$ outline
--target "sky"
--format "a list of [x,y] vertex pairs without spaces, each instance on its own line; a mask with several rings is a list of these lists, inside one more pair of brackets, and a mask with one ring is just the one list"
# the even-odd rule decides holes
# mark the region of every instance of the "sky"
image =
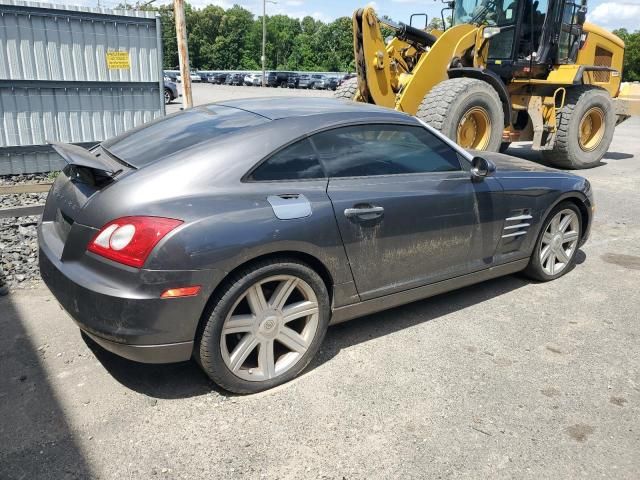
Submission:
[[[364,1],[352,0],[277,0],[277,4],[267,0],[267,14],[286,14],[293,17],[301,18],[308,15],[324,21],[330,21],[341,16],[351,16],[354,10],[368,4]],[[618,2],[603,0],[593,0],[588,2],[588,20],[610,30],[623,27],[631,31],[640,30],[640,0],[625,0]],[[387,15],[396,20],[408,23],[409,17],[412,13],[427,13],[429,17],[439,16],[443,5],[439,0],[376,0],[367,2],[372,5],[380,15]],[[237,3],[257,14],[262,14],[262,0],[186,0],[194,6],[202,7],[212,3],[227,8]],[[52,0],[56,3],[80,4],[92,6],[97,6],[98,0]],[[122,0],[100,0],[102,6],[111,7],[117,4]],[[156,4],[170,3],[170,0],[156,0]]]

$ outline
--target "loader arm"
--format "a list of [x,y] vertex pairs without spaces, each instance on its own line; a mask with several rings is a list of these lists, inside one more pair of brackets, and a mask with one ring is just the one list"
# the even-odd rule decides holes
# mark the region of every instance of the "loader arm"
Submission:
[[[410,27],[400,24],[403,29],[387,46],[382,38],[381,23],[388,25],[393,22],[379,20],[373,8],[366,7],[355,12],[353,18],[354,40],[354,48],[358,78],[358,100],[415,114],[422,99],[435,85],[448,78],[447,72],[453,60],[461,57],[478,43],[482,44],[481,28],[465,24],[455,26],[436,36],[414,29],[410,32],[403,31]],[[415,38],[417,34],[426,36],[424,43]]]
[[[482,46],[482,28],[467,24],[461,24],[450,28],[440,35],[434,45],[425,53],[421,57],[408,78],[404,79],[397,106],[399,110],[415,115],[421,102],[427,93],[440,82],[448,79],[448,71],[453,60],[462,58],[466,52],[477,44]],[[484,65],[473,65],[483,69]]]
[[392,85],[397,83],[397,73],[395,67],[392,72],[390,60],[396,50],[390,46],[385,46],[377,16],[372,7],[366,7],[355,12],[353,16],[354,48],[360,100],[366,102],[391,108],[395,107],[395,92]]

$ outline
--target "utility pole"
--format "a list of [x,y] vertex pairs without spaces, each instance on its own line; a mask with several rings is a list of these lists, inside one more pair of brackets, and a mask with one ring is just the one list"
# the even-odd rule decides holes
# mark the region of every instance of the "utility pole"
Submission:
[[176,26],[177,45],[178,51],[180,71],[182,87],[182,94],[183,108],[187,109],[193,107],[192,97],[191,82],[188,51],[186,25],[184,9],[184,0],[174,0],[174,14]]
[[265,79],[266,70],[265,66],[266,60],[266,3],[268,2],[274,4],[278,3],[276,1],[268,0],[263,0],[263,6],[262,29],[262,55],[261,59],[262,67],[262,87],[266,87],[266,77]]
[[266,87],[265,71],[266,53],[266,0],[263,0],[263,7],[262,30],[262,54],[261,58],[262,68],[262,87]]

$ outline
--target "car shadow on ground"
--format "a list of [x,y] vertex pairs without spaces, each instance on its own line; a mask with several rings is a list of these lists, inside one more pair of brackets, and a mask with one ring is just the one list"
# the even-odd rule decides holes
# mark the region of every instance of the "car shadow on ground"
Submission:
[[[328,332],[320,352],[305,371],[309,372],[330,360],[342,349],[456,312],[528,285],[531,281],[521,275],[517,274],[488,281],[358,319],[331,327]],[[186,398],[208,394],[215,391],[224,396],[234,396],[217,387],[202,371],[194,361],[171,364],[152,365],[133,362],[120,357],[105,350],[88,337],[83,335],[85,342],[112,377],[123,385],[135,391],[154,398],[173,399]],[[586,257],[580,249],[577,254],[577,265],[583,263]]]
[[[517,273],[483,282],[426,299],[340,324],[334,326],[329,329],[322,348],[307,370],[311,371],[334,357],[341,349],[394,333],[401,330],[445,316],[524,287],[534,282],[520,273]],[[586,255],[583,250],[577,250],[576,255],[576,261],[572,269],[584,263],[586,259]]]
[[134,362],[118,356],[104,349],[85,334],[81,334],[83,339],[98,360],[113,378],[123,385],[135,391],[154,398],[171,399],[188,398],[208,394],[213,390],[217,390],[226,395],[204,373],[194,361],[169,364],[146,364]]
[[12,295],[0,297],[0,384],[0,479],[80,479],[93,478],[92,470],[85,456],[79,440],[51,383],[43,362],[43,352],[34,344],[22,315],[12,302]]
[[323,347],[308,369],[309,371],[322,365],[336,355],[343,349],[406,329],[456,312],[511,292],[527,285],[532,282],[524,276],[517,274],[498,278],[402,306],[333,326],[328,331]]

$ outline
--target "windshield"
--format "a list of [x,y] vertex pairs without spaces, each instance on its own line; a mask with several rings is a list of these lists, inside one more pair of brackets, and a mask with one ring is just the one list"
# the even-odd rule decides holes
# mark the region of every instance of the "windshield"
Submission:
[[514,23],[516,14],[517,1],[511,0],[456,0],[453,13],[453,24],[471,24],[495,26],[506,26]]

